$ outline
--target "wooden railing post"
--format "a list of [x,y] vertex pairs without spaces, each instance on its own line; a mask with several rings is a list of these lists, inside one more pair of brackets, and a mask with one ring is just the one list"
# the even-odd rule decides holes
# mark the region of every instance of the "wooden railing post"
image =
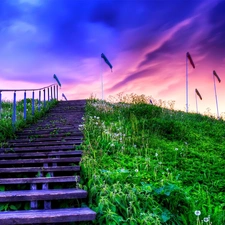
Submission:
[[53,95],[52,86],[51,87],[51,101],[53,99]]
[[57,86],[56,92],[57,94],[57,102],[58,100],[58,84]]
[[49,90],[49,86],[48,88],[48,101],[50,101],[50,97]]
[[26,91],[24,91],[24,120],[26,120]]
[[41,91],[39,89],[39,94],[38,107],[38,111],[40,111],[41,97]]
[[34,115],[35,108],[34,95],[34,90],[32,93],[32,115]]
[[13,109],[12,118],[12,122],[13,128],[15,128],[16,116],[16,91],[14,91],[13,104]]
[[44,107],[46,107],[46,103],[45,94],[45,89],[43,90],[44,100]]
[[55,84],[53,88],[54,90],[54,99],[56,99],[55,86]]

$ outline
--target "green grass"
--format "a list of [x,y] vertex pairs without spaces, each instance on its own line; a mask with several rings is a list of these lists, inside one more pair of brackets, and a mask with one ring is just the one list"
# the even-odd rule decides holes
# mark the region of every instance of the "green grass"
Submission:
[[217,120],[212,117],[191,113],[186,113],[169,109],[147,104],[144,96],[129,96],[129,101],[125,98],[119,103],[110,103],[92,99],[88,101],[84,123],[80,128],[84,132],[85,140],[82,146],[84,153],[82,161],[81,187],[88,191],[89,197],[87,202],[88,206],[97,212],[97,218],[93,224],[127,225],[131,224],[161,224],[174,225],[207,224],[220,225],[225,224],[225,179],[224,175],[225,161],[225,124],[223,120]]
[[[87,205],[98,213],[95,222],[84,222],[79,224],[129,225],[136,224],[151,225],[202,225],[207,224],[220,225],[225,224],[225,180],[224,176],[225,156],[225,124],[223,120],[217,120],[210,116],[205,116],[173,110],[173,102],[166,103],[162,102],[157,106],[146,104],[150,100],[143,96],[130,95],[120,99],[121,103],[114,103],[104,102],[93,99],[89,100],[87,106],[83,124],[79,128],[84,132],[85,138],[82,147],[84,151],[81,166],[81,180],[80,187],[88,191]],[[0,139],[1,145],[8,139],[14,136],[11,119],[12,105],[8,102],[4,102],[0,123]],[[18,111],[16,129],[21,129],[36,120],[47,111],[48,107],[33,117],[31,115],[31,105],[28,103],[28,118],[26,124],[23,120],[23,105],[20,101],[17,107]],[[6,203],[1,206],[8,207]],[[69,205],[66,201],[62,204]]]
[[27,105],[26,103],[27,109],[26,108],[27,112],[26,111],[27,116],[26,120],[23,119],[24,115],[24,101],[22,100],[17,102],[16,111],[16,123],[14,127],[14,129],[12,125],[12,116],[13,106],[12,102],[8,101],[3,101],[2,103],[2,107],[0,115],[0,142],[1,144],[7,140],[15,137],[15,131],[23,128],[33,123],[43,116],[50,108],[54,106],[57,102],[54,100],[50,102],[46,102],[46,107],[43,106],[43,102],[41,102],[40,112],[39,110],[38,112],[38,102],[39,101],[35,100],[35,112],[33,116],[32,113],[32,106],[31,99],[27,99]]

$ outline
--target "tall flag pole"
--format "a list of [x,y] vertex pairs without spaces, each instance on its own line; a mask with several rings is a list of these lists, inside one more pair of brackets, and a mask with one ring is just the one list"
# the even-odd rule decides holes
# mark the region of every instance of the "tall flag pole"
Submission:
[[221,80],[215,70],[213,72],[214,89],[215,93],[216,104],[217,110],[217,117],[219,120],[219,111],[218,106],[217,93],[216,89],[215,76],[220,84]]
[[187,52],[186,55],[186,112],[188,112],[188,59],[193,68],[195,68],[195,65],[189,52]]
[[[110,67],[111,70],[111,72],[113,67],[105,55],[102,53],[101,56],[101,58],[103,58],[106,64]],[[101,72],[101,82],[102,96],[102,100],[104,100],[103,84],[103,79],[102,70]]]
[[195,89],[195,93],[196,105],[196,111],[198,114],[198,107],[197,94],[199,96],[200,100],[202,100],[202,96],[201,95],[197,89]]

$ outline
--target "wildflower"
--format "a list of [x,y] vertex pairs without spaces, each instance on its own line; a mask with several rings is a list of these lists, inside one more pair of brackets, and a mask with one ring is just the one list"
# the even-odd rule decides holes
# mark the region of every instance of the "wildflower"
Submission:
[[161,163],[163,162],[158,162],[159,165],[163,164]]
[[155,156],[158,157],[158,153],[155,153]]
[[95,118],[98,120],[101,118],[97,117]]
[[208,221],[209,223],[209,218],[207,217],[206,217],[202,220],[207,223]]
[[134,148],[136,148],[136,145],[133,145]]
[[138,169],[135,169],[136,174],[138,171]]
[[98,125],[98,122],[94,123],[97,125]]
[[196,209],[195,214],[196,216],[200,216],[201,215],[201,211],[197,210]]
[[175,148],[175,151],[178,151],[178,148]]
[[110,146],[113,147],[115,146],[112,142]]

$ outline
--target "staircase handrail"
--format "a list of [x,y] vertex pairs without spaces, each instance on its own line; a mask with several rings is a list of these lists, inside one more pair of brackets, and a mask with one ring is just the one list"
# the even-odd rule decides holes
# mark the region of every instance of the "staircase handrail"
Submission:
[[[58,84],[52,84],[47,86],[39,88],[11,89],[0,89],[0,118],[1,120],[2,108],[2,93],[5,92],[14,92],[13,97],[13,105],[12,120],[12,124],[14,128],[16,121],[16,93],[19,92],[23,91],[24,93],[24,115],[23,119],[26,120],[27,116],[27,100],[26,93],[28,92],[32,92],[32,115],[34,115],[35,111],[35,93],[33,92],[38,91],[39,93],[39,97],[37,98],[38,104],[38,111],[40,111],[41,107],[41,101],[43,101],[43,107],[46,107],[46,89],[47,91],[47,101],[52,101],[50,100],[56,99],[58,102]],[[43,90],[43,95],[41,93]],[[43,96],[43,100],[42,97],[42,95]]]

